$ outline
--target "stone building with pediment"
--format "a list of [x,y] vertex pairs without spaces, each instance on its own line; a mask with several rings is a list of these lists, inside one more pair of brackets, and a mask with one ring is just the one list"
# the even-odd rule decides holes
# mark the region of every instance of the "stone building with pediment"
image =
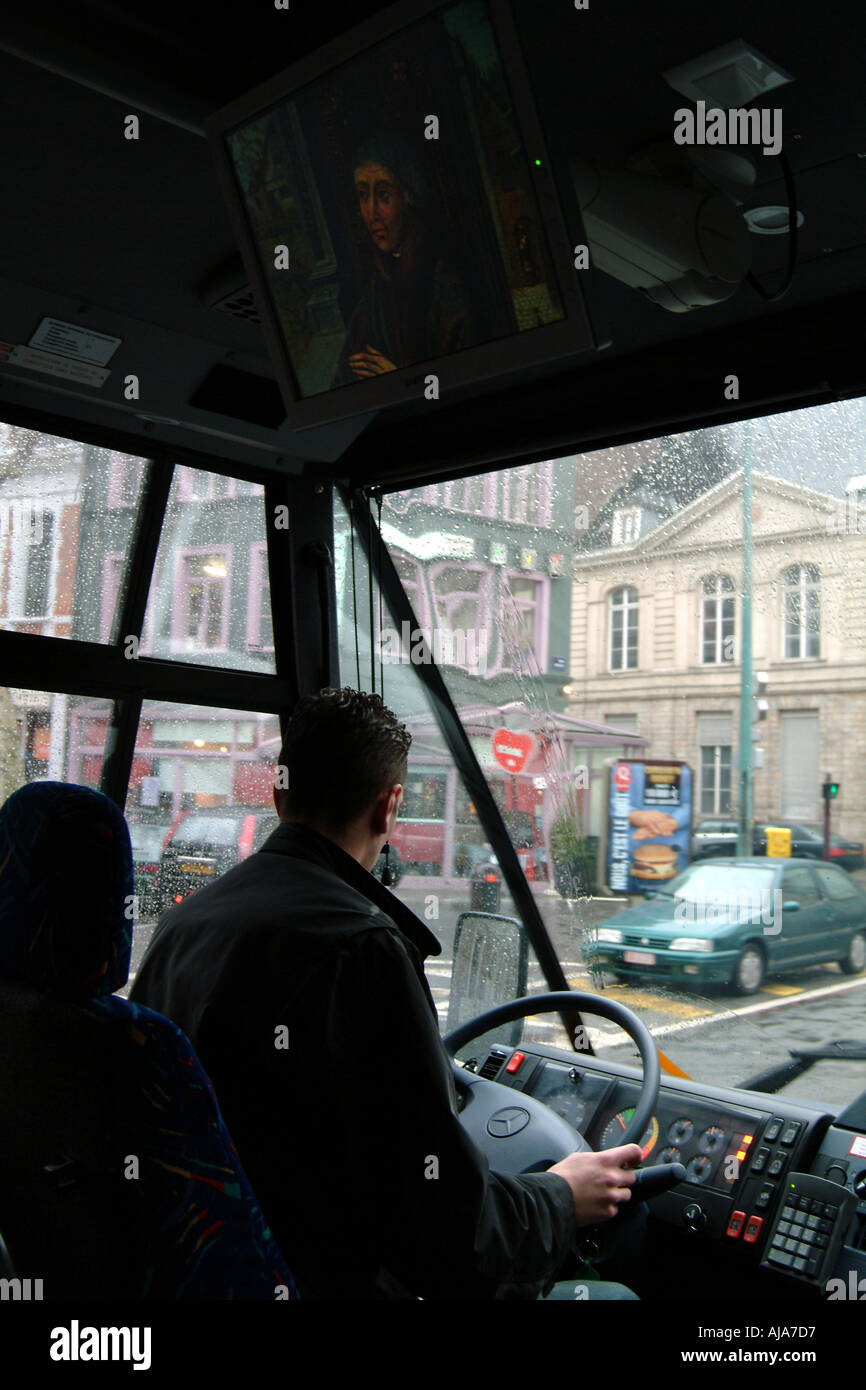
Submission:
[[[743,573],[743,476],[741,470],[644,531],[639,506],[626,497],[612,519],[606,547],[575,556],[568,714],[634,729],[649,740],[649,756],[686,759],[695,772],[694,820],[735,816],[737,809]],[[862,841],[866,833],[866,512],[837,497],[770,476],[753,475],[753,670],[767,673],[767,718],[761,723],[754,781],[754,812],[757,818],[817,823],[823,814],[820,785],[826,774],[841,782],[839,799],[833,804],[833,830]]]

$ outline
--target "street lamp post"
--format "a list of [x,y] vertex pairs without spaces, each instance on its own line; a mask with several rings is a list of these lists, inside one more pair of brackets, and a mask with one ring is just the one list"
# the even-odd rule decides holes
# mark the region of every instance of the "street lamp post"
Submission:
[[753,682],[752,619],[752,559],[753,555],[752,512],[751,421],[745,422],[742,497],[743,522],[741,620],[741,672],[740,695],[739,768],[739,815],[737,852],[740,857],[752,854],[753,774],[752,712]]

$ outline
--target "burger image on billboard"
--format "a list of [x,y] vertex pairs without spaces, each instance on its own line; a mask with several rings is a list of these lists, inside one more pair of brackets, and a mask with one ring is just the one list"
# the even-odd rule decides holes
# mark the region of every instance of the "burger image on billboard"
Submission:
[[636,878],[660,880],[673,878],[677,872],[678,850],[676,846],[660,843],[649,843],[636,846],[633,851],[631,870],[632,877]]

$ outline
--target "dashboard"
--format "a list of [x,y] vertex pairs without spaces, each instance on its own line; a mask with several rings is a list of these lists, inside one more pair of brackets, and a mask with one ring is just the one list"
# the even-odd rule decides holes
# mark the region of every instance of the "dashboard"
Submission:
[[[690,1080],[664,1076],[653,1115],[640,1140],[644,1166],[680,1161],[686,1168],[686,1181],[649,1200],[649,1216],[670,1234],[714,1244],[728,1270],[752,1272],[782,1291],[799,1287],[805,1296],[826,1292],[830,1277],[866,1276],[866,1135],[834,1125],[834,1114],[808,1102],[754,1092],[705,1086]],[[582,1134],[594,1150],[610,1148],[620,1143],[641,1092],[640,1071],[612,1062],[535,1043],[491,1046],[478,1074],[542,1102]],[[495,1154],[487,1153],[495,1169]]]

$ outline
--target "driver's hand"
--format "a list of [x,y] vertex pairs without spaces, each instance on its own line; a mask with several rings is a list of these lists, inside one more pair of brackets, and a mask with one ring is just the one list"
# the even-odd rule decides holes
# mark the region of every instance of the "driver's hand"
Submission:
[[364,349],[351,355],[348,360],[351,368],[356,377],[367,377],[397,370],[396,365],[382,353],[368,344]]
[[632,1170],[642,1161],[641,1148],[633,1143],[597,1153],[581,1152],[571,1154],[548,1170],[564,1178],[571,1189],[578,1226],[592,1225],[612,1218],[617,1215],[620,1204],[631,1200],[630,1188],[636,1179]]

